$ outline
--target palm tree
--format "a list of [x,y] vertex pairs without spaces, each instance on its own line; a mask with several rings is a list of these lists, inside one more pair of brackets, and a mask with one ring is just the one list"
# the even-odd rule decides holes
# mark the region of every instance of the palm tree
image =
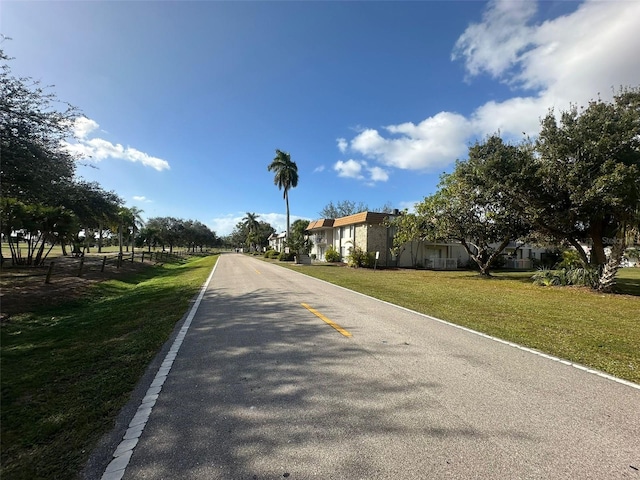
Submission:
[[279,190],[284,190],[284,197],[286,204],[287,230],[287,239],[289,239],[290,233],[290,216],[288,192],[290,188],[295,188],[298,183],[298,174],[296,162],[291,161],[290,154],[277,149],[276,150],[276,155],[272,162],[268,167],[268,171],[275,171],[274,184],[278,186]]
[[135,252],[135,236],[137,231],[145,225],[145,223],[141,215],[144,211],[135,206],[129,207],[130,217],[132,220],[131,226],[132,228],[132,252]]
[[258,215],[254,213],[247,212],[245,217],[242,219],[243,225],[246,229],[247,233],[247,242],[249,243],[249,247],[251,247],[251,244],[255,239],[259,228]]
[[[123,252],[123,232],[124,228],[132,228],[132,252],[135,252],[135,234],[139,226],[143,226],[144,222],[141,216],[142,210],[134,206],[132,207],[121,207],[118,215],[119,225],[118,224],[119,247],[121,256]],[[127,252],[128,250],[128,243],[127,245]]]

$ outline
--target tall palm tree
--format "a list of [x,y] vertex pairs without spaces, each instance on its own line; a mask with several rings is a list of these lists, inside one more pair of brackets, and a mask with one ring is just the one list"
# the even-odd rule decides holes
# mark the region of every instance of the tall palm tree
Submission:
[[249,244],[250,248],[253,241],[254,243],[256,238],[259,227],[259,223],[258,221],[259,215],[253,213],[247,212],[245,217],[242,220],[243,224],[246,229],[247,233],[247,241]]
[[287,240],[290,236],[290,217],[288,192],[290,188],[295,188],[298,183],[298,172],[296,163],[291,160],[290,154],[277,149],[276,150],[276,155],[272,162],[268,167],[268,171],[275,171],[274,183],[280,190],[284,190],[284,197],[286,204],[287,230]]

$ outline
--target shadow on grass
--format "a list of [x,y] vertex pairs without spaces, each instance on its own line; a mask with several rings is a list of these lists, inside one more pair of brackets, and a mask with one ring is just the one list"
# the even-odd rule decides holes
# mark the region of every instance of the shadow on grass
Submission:
[[90,296],[51,308],[44,306],[34,313],[17,316],[1,330],[2,351],[1,476],[14,479],[46,479],[75,477],[88,449],[101,434],[111,427],[113,419],[127,400],[129,393],[155,354],[167,339],[211,269],[212,261],[196,265],[156,267],[94,286]]

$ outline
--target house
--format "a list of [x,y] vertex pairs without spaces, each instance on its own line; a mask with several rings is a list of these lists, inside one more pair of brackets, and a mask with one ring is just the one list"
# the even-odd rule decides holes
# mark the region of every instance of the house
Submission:
[[272,249],[281,253],[284,249],[284,243],[286,239],[286,232],[283,232],[279,234],[273,233],[268,238],[268,243],[269,249]]
[[[411,267],[416,266],[439,270],[450,270],[463,267],[474,262],[459,241],[439,242],[431,242],[413,241],[404,245],[398,250],[397,267]],[[534,267],[535,260],[541,260],[547,249],[517,242],[510,242],[501,254],[503,260],[500,265],[504,268],[513,269],[530,269]],[[494,249],[499,245],[493,244]]]
[[414,241],[407,243],[396,250],[395,265],[399,267],[420,267],[443,270],[452,270],[463,266],[468,263],[470,258],[463,246],[458,242],[453,241],[447,242],[434,242]]
[[310,236],[313,245],[311,251],[312,258],[321,261],[325,261],[325,255],[328,248],[332,245],[339,253],[344,261],[348,257],[350,249],[358,247],[366,252],[377,253],[379,266],[394,266],[394,261],[391,256],[391,248],[393,244],[393,236],[390,228],[385,225],[385,220],[391,216],[397,215],[397,211],[391,214],[385,213],[364,211],[359,213],[336,219],[323,219],[310,222],[306,230]]
[[307,227],[306,231],[312,244],[311,253],[312,258],[322,261],[325,261],[325,255],[328,247],[333,244],[333,229],[334,219],[319,219],[321,220],[311,221]]

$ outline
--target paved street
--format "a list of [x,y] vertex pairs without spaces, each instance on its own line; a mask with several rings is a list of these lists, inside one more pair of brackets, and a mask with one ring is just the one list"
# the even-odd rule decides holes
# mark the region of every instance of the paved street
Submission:
[[[171,354],[156,398],[153,394],[150,413],[124,472],[125,479],[399,479],[640,479],[640,390],[573,367],[243,255],[222,255],[177,353]],[[120,470],[103,478],[119,478]]]

